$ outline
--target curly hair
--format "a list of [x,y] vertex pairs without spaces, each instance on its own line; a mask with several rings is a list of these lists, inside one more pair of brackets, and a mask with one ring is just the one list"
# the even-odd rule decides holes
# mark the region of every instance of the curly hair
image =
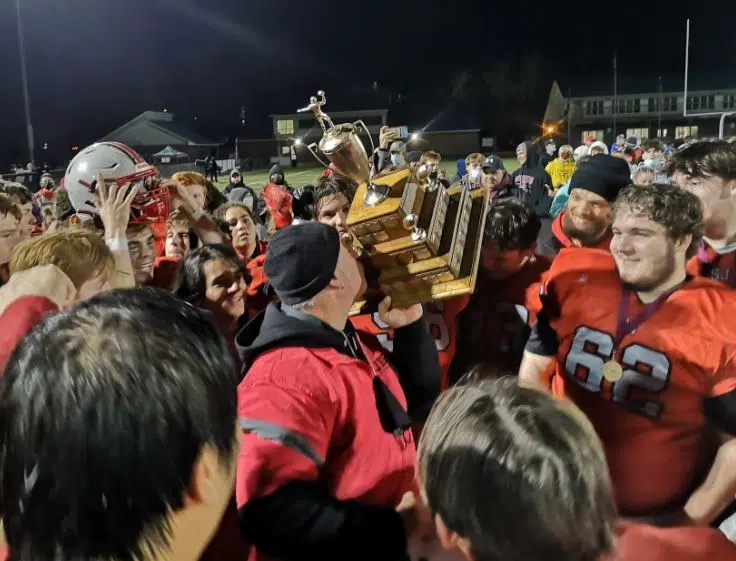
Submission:
[[692,242],[687,252],[687,257],[694,256],[703,234],[703,210],[699,199],[694,195],[675,186],[655,183],[648,186],[629,186],[621,191],[613,206],[613,218],[622,211],[628,211],[647,218],[665,227],[671,240],[677,240],[688,235],[692,235]]
[[9,196],[3,193],[0,193],[0,214],[4,218],[7,214],[11,214],[16,220],[20,221],[22,217],[22,213],[15,200]]
[[33,198],[32,193],[27,187],[19,183],[2,180],[0,180],[0,192],[5,194],[16,201],[20,205],[24,205],[32,202]]
[[494,203],[489,207],[484,232],[484,245],[490,245],[496,247],[501,251],[524,250],[533,248],[541,228],[541,222],[531,207],[515,199],[506,199]]
[[314,207],[315,219],[320,210],[320,208],[326,198],[330,196],[341,194],[346,198],[348,202],[352,202],[357,189],[357,184],[352,180],[336,172],[327,176],[319,178],[315,185]]
[[670,175],[680,173],[690,177],[706,177],[713,176],[721,178],[727,181],[736,180],[736,145],[720,140],[707,142],[701,141],[685,145],[671,156],[664,167],[664,172]]
[[206,186],[207,181],[204,175],[195,171],[182,171],[174,173],[170,179],[185,187],[196,185]]

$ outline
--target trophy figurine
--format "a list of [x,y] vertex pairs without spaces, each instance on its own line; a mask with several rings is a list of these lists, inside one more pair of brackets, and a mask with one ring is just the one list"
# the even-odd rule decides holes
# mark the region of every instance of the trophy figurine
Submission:
[[[342,234],[341,241],[366,262],[366,273],[370,269],[369,287],[374,293],[392,296],[393,306],[402,307],[469,293],[474,290],[480,258],[483,231],[489,196],[487,188],[470,190],[467,186],[457,185],[447,188],[436,179],[425,164],[413,169],[405,168],[380,174],[371,178],[370,161],[358,133],[369,130],[362,121],[335,125],[322,109],[326,102],[325,94],[320,90],[300,112],[313,112],[323,131],[323,139],[308,146],[313,155],[325,165],[317,154],[317,147],[341,173],[359,184],[347,218],[349,233]],[[366,302],[353,306],[353,313],[362,313]]]
[[[363,144],[358,136],[362,130],[368,133],[368,128],[362,120],[343,124],[335,125],[329,116],[321,109],[327,103],[325,92],[320,90],[317,95],[310,97],[310,104],[296,111],[300,113],[313,112],[323,131],[323,136],[319,143],[312,143],[307,147],[315,158],[328,168],[315,151],[317,147],[342,174],[360,184],[366,183],[367,187],[364,199],[365,204],[369,206],[376,206],[386,199],[390,191],[390,185],[376,185],[370,181],[370,161]],[[375,147],[371,138],[372,147],[374,152]]]

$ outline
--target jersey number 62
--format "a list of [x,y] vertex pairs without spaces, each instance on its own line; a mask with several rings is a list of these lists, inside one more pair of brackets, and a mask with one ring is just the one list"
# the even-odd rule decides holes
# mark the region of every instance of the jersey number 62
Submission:
[[603,375],[603,365],[614,357],[614,338],[611,334],[582,326],[577,328],[572,344],[565,359],[565,370],[568,377],[581,387],[588,391],[598,393],[605,399],[609,399],[624,406],[637,413],[650,418],[658,418],[661,413],[663,405],[660,401],[643,398],[639,399],[632,398],[632,393],[636,390],[657,394],[661,393],[667,388],[671,373],[671,362],[665,354],[636,343],[623,347],[617,358],[623,369],[623,376],[617,382],[608,382]]

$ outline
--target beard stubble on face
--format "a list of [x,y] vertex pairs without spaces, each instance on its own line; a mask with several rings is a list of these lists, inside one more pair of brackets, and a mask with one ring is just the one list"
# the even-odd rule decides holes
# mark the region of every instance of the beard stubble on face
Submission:
[[622,280],[625,287],[634,292],[648,292],[656,289],[672,277],[676,268],[676,263],[674,245],[670,242],[667,246],[667,250],[664,256],[654,262],[650,261],[652,269],[648,275],[638,279],[628,280],[622,277]]
[[574,224],[571,217],[568,213],[563,214],[562,227],[563,231],[569,238],[577,240],[585,247],[594,246],[603,240],[608,235],[610,227],[607,224],[604,228],[599,225],[600,230],[594,233],[577,228]]

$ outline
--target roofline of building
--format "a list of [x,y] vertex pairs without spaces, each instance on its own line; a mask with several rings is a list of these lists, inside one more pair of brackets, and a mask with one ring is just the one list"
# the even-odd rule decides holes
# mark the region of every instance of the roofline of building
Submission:
[[[669,121],[687,119],[719,119],[723,113],[729,113],[726,111],[721,113],[710,111],[701,114],[695,113],[690,113],[683,115],[682,111],[663,113],[661,115],[662,121]],[[656,113],[641,113],[637,114],[617,114],[616,117],[617,122],[629,122],[654,121],[661,117]],[[612,123],[613,115],[608,114],[601,116],[579,116],[572,119],[573,125],[579,124],[596,123]]]
[[[383,116],[388,114],[388,109],[368,109],[370,110],[341,111],[327,112],[328,115],[335,118],[346,118],[364,116]],[[280,114],[273,114],[269,115],[269,118],[274,119],[280,119],[308,117],[310,113],[304,112],[300,113]]]
[[[684,90],[669,90],[671,91],[653,92],[630,93],[624,94],[619,93],[615,96],[618,98],[633,98],[667,96],[684,96]],[[736,95],[736,88],[725,88],[721,89],[701,90],[688,90],[688,96],[703,95],[715,95],[719,94],[730,95]],[[571,96],[565,99],[572,101],[588,100],[596,98],[613,99],[613,92],[609,93],[584,96]]]
[[142,119],[142,117],[149,111],[146,110],[136,116],[132,119],[117,128],[109,133],[101,137],[101,141],[108,138],[112,138],[115,135],[120,131],[137,122]]
[[154,121],[148,121],[148,123],[156,128],[173,136],[184,141],[183,143],[188,145],[192,144],[191,140],[169,129]]
[[[164,123],[149,119],[147,122],[157,128],[183,141],[182,144],[190,146],[220,146],[220,143],[214,142],[202,143],[194,142],[178,133],[167,128]],[[104,141],[104,139],[112,139],[117,133],[134,124],[142,120],[144,116],[150,113],[165,113],[160,111],[146,110],[101,138],[100,141]],[[175,117],[173,113],[166,113],[171,116],[172,123]]]
[[[120,131],[141,120],[146,114],[151,113],[163,113],[163,111],[155,111],[152,109],[146,109],[146,110],[132,118],[130,121],[121,125],[113,131],[108,133],[101,138],[110,138],[116,134]],[[171,114],[172,121],[175,115]]]
[[443,130],[437,130],[420,132],[418,133],[420,137],[424,135],[439,134],[455,134],[472,133],[481,132],[481,128],[475,128],[473,129],[465,129]]

